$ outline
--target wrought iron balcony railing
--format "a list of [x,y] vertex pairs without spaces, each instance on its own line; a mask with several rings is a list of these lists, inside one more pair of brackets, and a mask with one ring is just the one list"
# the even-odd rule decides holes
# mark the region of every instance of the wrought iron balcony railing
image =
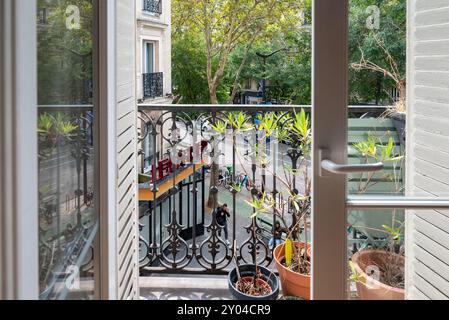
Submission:
[[143,91],[144,99],[153,99],[159,97],[163,97],[163,75],[162,71],[157,73],[147,73],[143,74]]
[[[273,259],[273,247],[269,243],[273,237],[272,228],[276,221],[281,221],[284,226],[291,229],[298,225],[295,207],[291,205],[292,194],[307,194],[307,186],[299,172],[310,174],[310,157],[299,148],[302,142],[292,128],[300,111],[311,112],[310,106],[234,105],[159,105],[139,104],[140,131],[139,144],[142,167],[139,186],[140,208],[140,265],[142,275],[157,272],[177,272],[221,273],[226,271],[236,259],[240,263],[256,263],[269,266]],[[218,222],[214,212],[218,205],[228,203],[230,215],[227,223],[228,233],[223,223]],[[351,113],[362,114],[376,110],[381,114],[386,108],[369,106],[351,107]],[[304,212],[309,213],[308,199],[302,202]],[[258,199],[266,207],[262,210],[256,209]],[[151,150],[151,154],[145,154],[145,150]],[[152,159],[150,164],[144,159]],[[229,234],[227,243],[225,233]]]
[[162,0],[144,0],[143,3],[143,9],[144,11],[158,14],[162,14]]

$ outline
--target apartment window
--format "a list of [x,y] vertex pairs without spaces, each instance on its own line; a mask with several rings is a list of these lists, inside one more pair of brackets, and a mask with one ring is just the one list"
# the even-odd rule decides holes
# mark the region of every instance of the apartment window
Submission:
[[142,74],[143,82],[143,99],[152,99],[163,96],[163,73],[157,71],[156,56],[157,58],[156,50],[158,43],[150,41],[145,41],[143,44],[143,59],[142,64],[143,76]]
[[145,42],[144,47],[144,73],[154,73],[155,71],[155,43],[153,42]]

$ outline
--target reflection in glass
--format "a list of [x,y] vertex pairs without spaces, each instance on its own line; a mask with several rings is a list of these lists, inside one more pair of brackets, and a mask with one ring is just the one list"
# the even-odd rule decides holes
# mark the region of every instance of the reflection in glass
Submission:
[[[361,106],[357,109],[349,109],[348,136],[348,162],[352,164],[385,163],[382,172],[356,173],[348,175],[347,187],[349,195],[368,196],[405,196],[405,155],[406,147],[405,134],[406,112],[406,0],[383,0],[375,2],[362,0],[350,0],[349,61],[349,73],[350,77],[349,104]],[[347,215],[348,227],[348,256],[351,260],[350,265],[350,297],[360,299],[404,299],[404,276],[405,254],[404,242],[405,228],[405,210],[383,209],[385,210],[350,210]]]
[[38,135],[39,151],[38,155],[39,175],[39,245],[40,283],[41,299],[83,299],[94,298],[93,243],[97,230],[97,212],[94,199],[94,162],[93,71],[92,67],[93,51],[93,1],[81,0],[74,1],[60,0],[39,0],[37,16],[38,28]]

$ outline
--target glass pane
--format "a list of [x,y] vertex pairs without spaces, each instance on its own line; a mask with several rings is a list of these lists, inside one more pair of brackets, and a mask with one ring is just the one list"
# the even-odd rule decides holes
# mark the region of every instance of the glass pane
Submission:
[[152,43],[146,43],[146,73],[153,73],[154,71],[154,44]]
[[350,0],[350,85],[349,98],[350,102],[348,132],[348,162],[352,164],[361,164],[381,162],[385,162],[385,168],[382,172],[374,173],[352,174],[348,176],[348,194],[364,195],[368,194],[385,195],[405,195],[405,144],[406,102],[405,98],[406,72],[406,0],[394,1],[387,0],[378,1],[378,5],[372,5],[371,1]]
[[39,218],[39,233],[40,295],[41,299],[90,299],[94,297],[95,282],[94,263],[94,241],[98,228],[98,214],[95,201],[95,148],[94,137],[95,121],[94,117],[93,48],[93,2],[86,0],[71,1],[63,0],[39,0],[37,16],[38,28],[38,114]]
[[[365,300],[405,300],[405,294],[405,240],[405,210],[393,210],[385,211],[365,210],[363,211],[348,211],[348,219],[350,226],[348,230],[348,255],[350,257],[349,270],[348,299]],[[413,212],[408,212],[410,218]]]

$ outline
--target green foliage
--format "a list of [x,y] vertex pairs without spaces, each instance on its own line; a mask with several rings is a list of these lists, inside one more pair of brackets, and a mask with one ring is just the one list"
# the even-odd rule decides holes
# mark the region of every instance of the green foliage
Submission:
[[[193,32],[189,30],[181,33],[174,33],[172,40],[172,71],[173,91],[174,95],[182,97],[181,103],[190,104],[206,104],[210,102],[209,91],[207,77],[204,67],[207,64],[205,42],[201,37],[199,32]],[[218,98],[221,103],[227,102],[229,98],[229,91],[224,85],[220,85],[218,92]]]
[[[218,101],[223,104],[228,102],[237,76],[237,90],[245,90],[249,80],[267,79],[267,100],[285,104],[311,104],[311,81],[312,41],[310,29],[311,19],[311,1],[278,1],[270,17],[265,16],[256,22],[246,26],[247,28],[232,45],[229,51],[222,51],[228,44],[226,35],[232,28],[231,23],[240,24],[254,1],[238,1],[237,8],[229,1],[211,1],[197,0],[193,1],[175,0],[173,4],[173,66],[174,92],[181,96],[184,103],[206,103],[210,102],[207,74],[207,42],[205,36],[205,22],[213,23],[209,43],[212,54],[212,76],[220,66],[221,59],[225,59],[224,69],[217,88]],[[402,80],[405,80],[406,50],[406,0],[350,0],[350,41],[349,48],[351,64],[360,62],[362,51],[366,59],[388,70],[391,66],[384,49],[379,46],[378,40],[391,55],[397,66]],[[388,90],[396,87],[396,83],[389,77],[384,74],[368,70],[356,70],[350,67],[350,104],[391,104]],[[366,22],[370,14],[366,9],[374,4],[380,7],[380,30],[367,29]],[[256,53],[269,53],[285,48],[271,58],[266,59],[266,67]],[[258,1],[264,4],[253,12],[250,17],[257,16],[266,10],[270,1]],[[303,20],[297,16],[304,9],[305,16]],[[207,20],[203,14],[207,12]]]
[[275,203],[273,201],[270,197],[268,197],[266,193],[263,193],[262,197],[260,199],[257,197],[253,197],[252,201],[249,201],[245,200],[246,203],[253,208],[254,212],[254,214],[250,217],[253,218],[260,214],[266,214],[270,213],[270,209],[272,209]]
[[[184,54],[192,44],[183,42],[187,34],[189,39],[195,38],[194,44],[195,48],[190,50],[190,54],[197,52],[196,57],[187,58],[189,69],[195,71],[188,76],[194,75],[196,70],[200,70],[199,82],[200,92],[203,93],[207,83],[211,103],[229,102],[229,94],[235,82],[239,80],[240,65],[245,64],[248,49],[254,44],[271,39],[282,30],[286,28],[293,29],[297,28],[300,22],[299,15],[304,5],[304,1],[288,0],[279,1],[275,0],[258,1],[250,0],[196,0],[190,1],[174,0],[172,4],[173,8],[173,64],[187,62]],[[204,95],[193,95],[192,86],[187,83],[193,78],[186,79],[181,76],[175,76],[175,92],[182,97],[182,101],[189,101],[193,98],[199,98],[204,99]],[[240,50],[243,55],[237,66],[229,66],[233,53]]]
[[[349,48],[350,58],[350,63],[357,63],[362,59],[362,51],[366,59],[386,70],[391,70],[390,62],[385,52],[379,45],[377,38],[380,42],[391,55],[397,65],[402,79],[405,79],[406,67],[406,0],[350,0],[350,20],[349,37],[350,41]],[[388,89],[396,88],[395,82],[385,74],[368,70],[356,70],[350,67],[350,104],[363,104],[375,102],[378,104],[391,104],[392,102],[388,93]],[[380,10],[380,26],[379,30],[367,28],[367,20],[370,15],[366,8],[373,5],[377,5]]]
[[382,227],[385,229],[390,236],[392,241],[397,244],[401,244],[403,231],[403,226],[401,225],[398,227],[383,225]]
[[349,261],[350,273],[350,281],[352,281],[356,283],[358,282],[360,283],[364,283],[365,281],[365,280],[362,275],[359,274],[356,269],[353,262],[351,261]]
[[240,112],[231,112],[229,113],[228,114],[228,120],[231,125],[233,129],[237,130],[238,132],[242,132],[251,130],[255,127],[250,123],[250,117],[245,114],[246,113]]
[[354,144],[354,148],[365,158],[370,158],[376,161],[383,162],[396,162],[401,161],[405,156],[394,154],[394,139],[390,136],[387,144],[383,144],[380,138],[377,138],[373,135],[368,133],[366,139],[366,140]]
[[50,137],[61,137],[70,138],[70,137],[78,127],[76,124],[72,123],[70,119],[65,115],[61,113],[51,114],[45,113],[40,115],[38,119],[38,131],[39,135],[45,138]]
[[[247,61],[242,71],[239,87],[241,90],[245,89],[245,84],[250,80],[254,80],[267,79],[267,100],[287,104],[300,104],[307,105],[311,104],[311,51],[312,47],[311,40],[311,33],[307,28],[298,29],[293,32],[280,32],[273,35],[272,39],[254,44],[248,55]],[[237,47],[235,51],[230,57],[230,61],[225,81],[228,82],[228,86],[231,87],[234,76],[243,59],[245,47],[242,45]],[[264,54],[271,53],[286,48],[266,60],[266,66],[264,66],[263,60],[257,56],[257,52]]]
[[[48,13],[47,21],[38,25],[38,100],[41,105],[87,104],[92,102],[91,90],[92,78],[92,56],[93,10],[92,1],[84,0],[60,0],[56,1],[38,0],[38,10],[46,9]],[[80,28],[69,30],[66,26],[67,16],[66,11],[69,5],[77,6],[80,10]]]

